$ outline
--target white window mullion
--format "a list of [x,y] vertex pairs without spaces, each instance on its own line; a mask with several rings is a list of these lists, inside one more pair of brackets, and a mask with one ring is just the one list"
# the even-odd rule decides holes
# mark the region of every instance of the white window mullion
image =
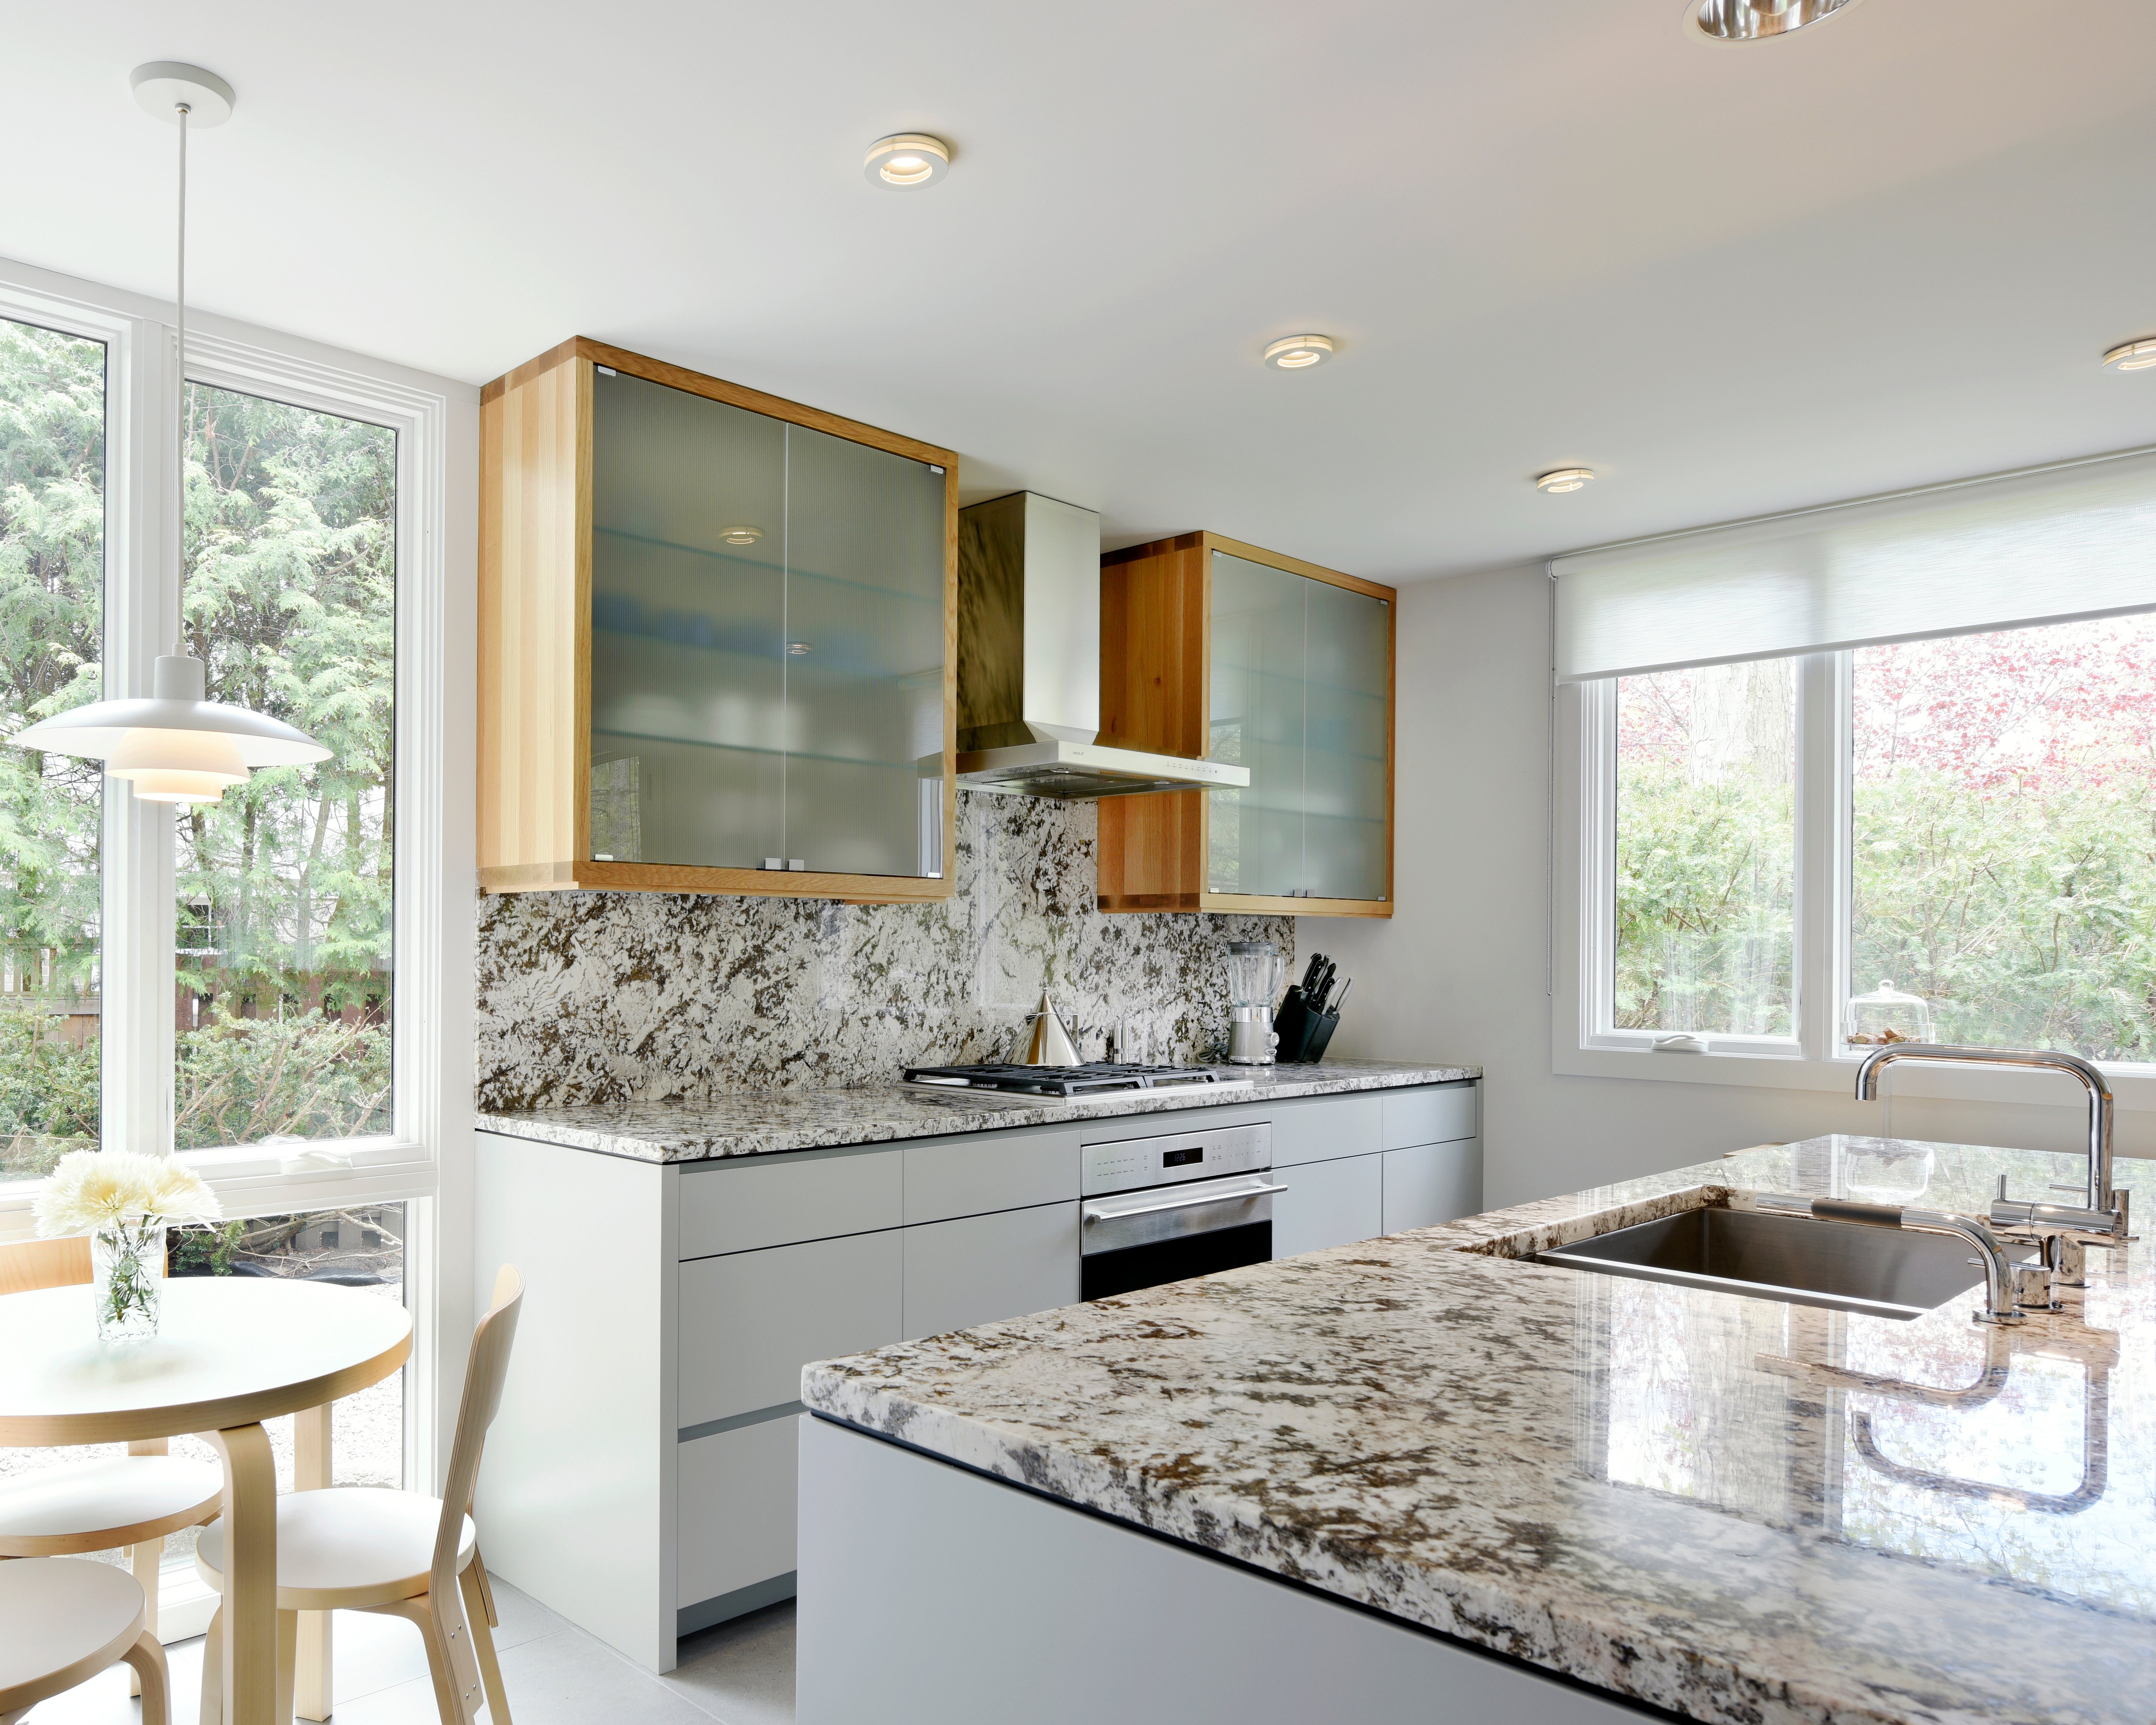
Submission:
[[1837,1050],[1845,967],[1847,838],[1849,828],[1845,654],[1807,655],[1799,665],[1795,980],[1799,1037],[1804,1060],[1830,1060]]
[[[126,783],[108,777],[104,780],[101,1137],[105,1147],[164,1153],[172,1147],[174,1042],[172,809],[136,801]],[[172,648],[180,552],[175,536],[173,392],[179,372],[173,330],[153,320],[132,320],[109,350],[108,509],[104,659],[108,696],[131,697],[150,693],[154,659]]]

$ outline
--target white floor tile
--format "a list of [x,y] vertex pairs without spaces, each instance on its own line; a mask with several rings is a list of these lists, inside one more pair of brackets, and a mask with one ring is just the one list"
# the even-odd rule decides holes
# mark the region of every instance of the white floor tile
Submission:
[[795,1709],[794,1669],[795,1604],[790,1600],[685,1639],[678,1645],[679,1666],[660,1681],[692,1701],[726,1725],[793,1725]]
[[[505,1686],[517,1725],[793,1725],[793,1605],[790,1602],[701,1633],[680,1645],[681,1666],[665,1678],[646,1672],[498,1579],[493,1584],[501,1624],[496,1633]],[[433,1691],[416,1630],[399,1620],[341,1612],[336,1616],[334,1725],[439,1725]],[[126,1695],[127,1671],[120,1666],[38,1707],[30,1725],[138,1725],[141,1707]],[[198,1725],[203,1640],[198,1638],[167,1648],[173,1687],[172,1725]]]

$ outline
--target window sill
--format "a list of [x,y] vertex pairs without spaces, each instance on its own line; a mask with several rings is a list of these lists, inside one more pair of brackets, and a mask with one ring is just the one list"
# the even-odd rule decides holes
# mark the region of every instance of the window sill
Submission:
[[[1561,1040],[1553,1051],[1553,1068],[1559,1075],[1828,1092],[1852,1097],[1860,1055],[1822,1060],[1751,1054],[1658,1054],[1649,1050],[1567,1046]],[[1895,1065],[1885,1076],[1892,1095],[1999,1104],[2059,1106],[2082,1111],[2085,1092],[2066,1075],[2022,1070],[1953,1068],[1912,1063]],[[2119,1111],[2156,1111],[2156,1065],[2126,1065],[2103,1068]]]
[[[426,1147],[413,1142],[381,1137],[273,1146],[247,1146],[178,1153],[216,1192],[228,1216],[280,1214],[434,1196],[438,1183],[436,1163]],[[29,1237],[34,1231],[32,1209],[40,1183],[28,1181],[0,1188],[0,1240]]]

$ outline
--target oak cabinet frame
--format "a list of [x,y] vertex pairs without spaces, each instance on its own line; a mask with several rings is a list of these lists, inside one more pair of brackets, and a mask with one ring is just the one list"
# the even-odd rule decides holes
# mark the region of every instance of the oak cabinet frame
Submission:
[[[857,902],[913,902],[947,899],[954,892],[957,459],[952,451],[578,336],[487,384],[482,392],[479,619],[478,870],[482,891],[630,891],[833,898]],[[944,870],[934,878],[592,860],[590,839],[593,367],[602,367],[927,464],[942,465],[945,482],[942,717]]]
[[1204,911],[1389,918],[1394,901],[1394,819],[1398,595],[1389,588],[1205,531],[1106,553],[1101,568],[1101,744],[1204,758],[1210,747],[1212,553],[1217,552],[1384,601],[1387,605],[1384,797],[1385,897],[1377,901],[1215,892],[1209,886],[1210,793],[1201,790],[1105,798],[1099,803],[1099,910],[1107,912]]

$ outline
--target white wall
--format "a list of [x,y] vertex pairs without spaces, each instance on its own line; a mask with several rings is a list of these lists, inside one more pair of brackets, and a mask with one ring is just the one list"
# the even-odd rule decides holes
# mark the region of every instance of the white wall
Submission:
[[[1396,805],[1396,916],[1389,921],[1299,918],[1297,948],[1335,955],[1356,988],[1332,1051],[1342,1055],[1457,1060],[1485,1067],[1485,1199],[1491,1208],[1691,1163],[1753,1144],[1834,1132],[1882,1132],[1887,1106],[1813,1091],[1558,1076],[1552,1071],[1548,974],[1549,585],[1540,564],[1404,588],[1399,617]],[[1891,1103],[1896,1136],[2074,1150],[2082,1145],[2086,1110],[2078,1090],[2062,1080],[2059,1107],[1964,1104],[1906,1096]],[[2117,1143],[2121,1154],[2156,1155],[2156,1115],[2121,1112]]]

